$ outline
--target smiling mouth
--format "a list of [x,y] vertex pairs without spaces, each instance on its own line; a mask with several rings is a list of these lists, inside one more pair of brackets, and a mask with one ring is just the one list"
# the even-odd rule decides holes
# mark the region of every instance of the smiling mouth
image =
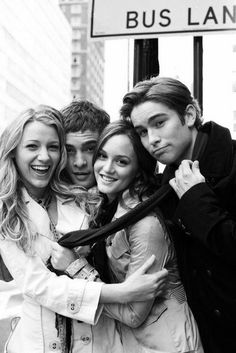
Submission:
[[107,183],[111,183],[117,181],[117,179],[115,179],[115,178],[100,174],[101,179],[105,182]]
[[39,175],[46,175],[48,172],[50,168],[50,166],[43,166],[35,165],[31,165],[31,169],[36,173]]

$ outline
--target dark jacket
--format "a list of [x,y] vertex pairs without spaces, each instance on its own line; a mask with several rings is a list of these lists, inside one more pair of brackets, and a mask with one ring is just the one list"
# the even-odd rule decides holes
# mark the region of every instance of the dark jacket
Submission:
[[[197,321],[205,350],[205,353],[236,353],[236,221],[236,141],[232,140],[228,129],[222,127],[209,121],[201,129],[207,136],[207,143],[199,158],[201,173],[206,177],[206,183],[202,183],[192,187],[179,201],[173,193],[160,206],[166,219],[171,219],[175,225],[171,229],[177,252],[180,270],[190,306]],[[163,183],[167,183],[173,175],[173,168],[167,167],[163,174]]]

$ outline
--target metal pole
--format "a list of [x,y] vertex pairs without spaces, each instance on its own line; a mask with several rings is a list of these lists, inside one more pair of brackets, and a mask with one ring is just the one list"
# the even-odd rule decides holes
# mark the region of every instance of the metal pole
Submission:
[[193,79],[194,85],[194,93],[193,91],[194,96],[198,101],[202,110],[203,110],[203,41],[202,36],[195,36],[193,40],[194,64],[193,62],[194,68],[194,81]]
[[150,78],[152,76],[157,76],[159,73],[158,49],[158,38],[152,39],[139,39],[135,40],[134,45],[134,75],[133,77],[134,85],[139,81]]

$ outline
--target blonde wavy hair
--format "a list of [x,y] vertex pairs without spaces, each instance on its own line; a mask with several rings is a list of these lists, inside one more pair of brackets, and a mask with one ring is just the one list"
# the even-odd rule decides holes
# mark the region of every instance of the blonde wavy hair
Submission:
[[44,105],[39,106],[25,110],[9,125],[5,129],[0,137],[0,233],[3,238],[13,240],[26,252],[32,251],[32,243],[38,235],[32,231],[31,223],[22,194],[22,187],[24,185],[19,174],[14,160],[15,150],[21,141],[25,126],[29,123],[36,121],[55,128],[59,137],[60,147],[60,160],[50,181],[48,187],[52,192],[63,198],[70,200],[75,200],[78,206],[82,208],[87,213],[95,215],[100,203],[100,198],[95,194],[91,194],[81,187],[69,185],[62,181],[60,177],[61,171],[65,168],[66,164],[65,134],[63,124],[63,119],[61,113],[52,107]]

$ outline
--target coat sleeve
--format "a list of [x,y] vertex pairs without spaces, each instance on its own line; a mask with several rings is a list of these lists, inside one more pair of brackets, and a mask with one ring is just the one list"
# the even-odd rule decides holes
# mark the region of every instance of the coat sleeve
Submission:
[[223,255],[235,262],[236,242],[236,219],[225,210],[222,207],[216,195],[206,183],[201,183],[194,186],[186,192],[180,200],[175,213],[174,220],[184,231],[187,237],[193,237],[203,244],[207,248],[217,256],[221,256]]
[[[168,245],[169,239],[158,218],[156,215],[151,215],[144,218],[128,229],[129,235],[128,235],[130,247],[129,251],[130,253],[130,260],[127,271],[126,278],[132,274],[136,270],[153,254],[156,256],[156,260],[149,273],[155,272],[162,269],[165,265],[168,254]],[[133,328],[139,327],[145,320],[148,316],[152,308],[154,301],[150,300],[151,301],[131,303],[123,305],[121,304],[104,305],[104,313],[108,316],[113,318]],[[162,306],[159,310],[163,310]]]
[[1,255],[19,290],[22,294],[25,300],[32,300],[41,305],[53,311],[65,316],[91,324],[95,324],[99,317],[103,307],[98,306],[102,283],[91,282],[81,279],[77,279],[73,280],[66,276],[58,276],[54,273],[49,271],[41,259],[38,255],[30,256],[20,249],[15,242],[7,240],[0,240],[0,247]]

